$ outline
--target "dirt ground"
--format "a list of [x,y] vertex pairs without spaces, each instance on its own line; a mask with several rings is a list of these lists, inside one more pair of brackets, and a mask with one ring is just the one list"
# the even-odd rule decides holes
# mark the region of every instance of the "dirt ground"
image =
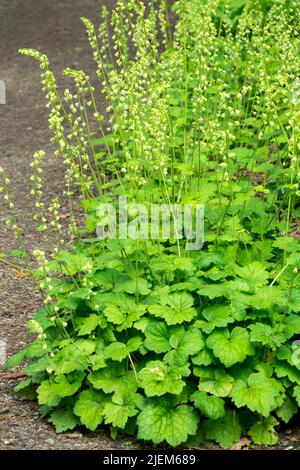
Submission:
[[[20,47],[32,47],[47,53],[53,68],[58,77],[65,67],[83,68],[90,73],[94,69],[84,29],[79,17],[86,16],[96,21],[100,5],[106,4],[110,9],[116,1],[80,0],[0,0],[0,79],[5,81],[7,89],[7,105],[0,105],[0,165],[5,167],[12,182],[12,193],[16,202],[18,218],[26,234],[27,242],[31,247],[47,249],[47,245],[33,228],[29,178],[30,174],[29,164],[34,152],[42,148],[46,153],[44,172],[48,200],[62,193],[63,183],[62,169],[54,156],[47,124],[47,112],[39,78],[39,69],[35,61],[17,54]],[[36,404],[16,399],[13,394],[14,381],[4,380],[0,369],[0,449],[133,449],[137,444],[126,439],[111,440],[107,432],[87,433],[79,429],[74,432],[61,435],[56,435],[51,425],[44,419],[40,419]],[[24,325],[37,309],[42,305],[42,301],[32,282],[26,278],[19,276],[15,270],[0,266],[0,339],[7,341],[7,354],[10,355],[24,346],[28,339]],[[14,238],[5,224],[6,208],[0,198],[0,252],[7,252],[16,248]],[[296,420],[294,425],[288,427],[281,435],[281,441],[277,448],[292,449],[300,449],[300,430]]]
[[[80,0],[0,0],[0,80],[5,81],[7,92],[7,105],[0,105],[0,163],[7,171],[12,183],[12,194],[16,202],[18,219],[25,230],[28,246],[47,249],[45,242],[34,229],[32,222],[32,213],[33,209],[29,184],[30,171],[29,164],[34,152],[39,149],[45,150],[44,176],[48,199],[61,195],[63,184],[62,170],[58,161],[54,156],[47,124],[47,112],[43,93],[40,85],[38,65],[31,59],[17,54],[20,47],[32,47],[47,53],[53,69],[59,78],[62,70],[68,66],[93,72],[94,68],[84,28],[80,20],[81,15],[97,20],[99,9],[102,4],[112,7],[116,1]],[[0,449],[113,449],[132,448],[127,441],[112,441],[108,434],[100,433],[90,435],[79,432],[62,435],[56,435],[51,426],[39,417],[36,405],[15,399],[13,395],[13,388],[17,381],[2,380],[0,371]],[[23,347],[28,339],[24,324],[42,304],[41,298],[34,288],[34,284],[26,278],[20,278],[15,270],[0,266],[0,339],[7,341],[7,354],[10,355]],[[0,252],[7,252],[16,248],[14,237],[5,225],[6,207],[0,199]]]

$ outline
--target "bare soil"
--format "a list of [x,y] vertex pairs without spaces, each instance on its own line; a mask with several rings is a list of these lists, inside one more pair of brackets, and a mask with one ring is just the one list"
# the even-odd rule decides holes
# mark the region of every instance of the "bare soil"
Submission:
[[[29,164],[34,152],[39,149],[45,150],[44,181],[48,202],[57,195],[61,197],[63,185],[63,170],[61,164],[54,155],[47,123],[47,111],[39,77],[39,65],[29,58],[19,55],[18,50],[24,47],[35,48],[46,53],[61,85],[61,72],[67,67],[82,68],[93,74],[94,68],[84,28],[80,20],[81,15],[97,21],[101,5],[105,4],[111,8],[116,1],[74,0],[0,0],[0,80],[5,81],[7,92],[7,105],[0,105],[0,163],[7,171],[12,183],[12,195],[16,202],[18,219],[26,234],[28,246],[47,249],[47,245],[34,228],[32,220],[33,207],[30,192],[30,171]],[[4,373],[0,373],[0,449],[113,449],[132,448],[127,440],[117,441],[111,440],[109,435],[101,432],[92,434],[77,432],[57,436],[47,420],[40,418],[36,404],[16,399],[13,394],[13,388],[18,382],[1,379]],[[28,278],[20,276],[17,271],[0,265],[0,339],[7,341],[7,352],[8,356],[25,346],[28,339],[25,327],[26,322],[42,304],[42,300],[34,285]],[[0,204],[0,252],[7,252],[17,248],[15,238],[5,224],[6,216],[6,207],[1,199]]]
[[[27,242],[31,248],[47,248],[47,244],[34,229],[32,221],[33,204],[30,195],[30,171],[29,164],[34,152],[42,148],[46,153],[44,168],[44,181],[48,200],[62,193],[63,183],[63,172],[61,164],[54,155],[48,127],[44,96],[40,85],[38,65],[31,60],[18,54],[18,48],[30,47],[43,51],[48,55],[54,72],[60,78],[62,70],[68,66],[83,69],[93,74],[94,69],[84,29],[79,17],[86,16],[97,21],[99,9],[104,3],[111,9],[114,5],[116,0],[0,0],[0,79],[5,81],[7,89],[7,105],[0,105],[0,165],[5,167],[12,182],[12,193],[16,202],[18,219],[26,234]],[[39,416],[37,404],[14,398],[13,388],[18,381],[4,379],[0,368],[0,449],[134,449],[138,445],[135,441],[124,438],[113,441],[107,432],[87,433],[81,429],[61,435],[57,435],[50,424]],[[29,339],[26,333],[25,324],[42,304],[42,300],[31,280],[19,275],[17,271],[0,265],[0,340],[6,340],[8,356],[25,346]],[[6,216],[6,207],[0,199],[0,252],[8,252],[16,247],[15,239],[5,224]],[[300,449],[300,435],[299,426],[296,422],[281,433],[281,443],[276,449]],[[66,214],[68,208],[63,208]]]

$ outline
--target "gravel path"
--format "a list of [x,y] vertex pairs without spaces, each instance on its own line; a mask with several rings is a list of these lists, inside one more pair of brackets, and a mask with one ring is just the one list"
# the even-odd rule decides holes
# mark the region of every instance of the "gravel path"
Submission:
[[[54,158],[47,123],[47,112],[39,78],[39,68],[34,61],[18,54],[18,49],[22,47],[32,47],[47,53],[53,69],[58,76],[66,66],[83,68],[89,72],[94,70],[84,28],[80,20],[80,16],[86,16],[97,21],[99,7],[104,4],[111,8],[116,1],[81,0],[0,0],[0,80],[5,80],[7,91],[7,105],[0,105],[0,165],[6,168],[12,183],[12,192],[17,205],[18,218],[25,229],[28,245],[47,248],[32,227],[32,202],[29,193],[29,163],[34,152],[40,148],[46,150],[45,177],[50,199],[61,194],[63,180],[58,161]],[[2,380],[0,370],[0,449],[113,449],[130,448],[128,441],[112,441],[107,434],[101,432],[90,435],[79,431],[62,435],[56,435],[51,425],[39,417],[36,404],[15,399],[12,392],[15,381]],[[40,296],[35,292],[33,283],[26,278],[18,277],[16,271],[0,267],[0,339],[7,341],[7,351],[9,355],[17,351],[26,344],[27,338],[24,326],[26,322],[42,304]],[[0,252],[6,252],[16,248],[14,238],[4,225],[6,207],[0,198]]]
[[[86,16],[97,21],[98,8],[104,4],[111,8],[116,0],[0,0],[0,79],[5,81],[7,89],[7,105],[0,105],[0,164],[5,167],[13,183],[12,192],[17,205],[17,214],[26,234],[27,242],[31,247],[48,248],[32,228],[32,203],[29,193],[29,162],[34,152],[40,148],[46,151],[45,175],[49,198],[60,195],[63,187],[63,176],[57,160],[53,156],[53,150],[47,125],[47,113],[39,79],[39,67],[30,59],[19,55],[17,51],[22,47],[32,47],[47,53],[53,69],[58,77],[64,68],[68,66],[83,68],[90,73],[94,70],[83,26],[80,20],[80,16]],[[81,430],[57,436],[46,420],[39,417],[36,404],[15,399],[12,391],[16,381],[3,380],[0,369],[0,449],[132,449],[137,445],[125,439],[112,441],[106,432],[90,434]],[[28,340],[24,326],[26,322],[43,303],[31,281],[18,275],[16,271],[0,267],[0,340],[6,340],[8,355],[18,351]],[[6,208],[0,198],[0,252],[7,252],[12,249],[16,248],[14,238],[5,225],[5,214]],[[281,443],[277,448],[300,448],[299,421],[294,426],[287,428],[281,436]]]

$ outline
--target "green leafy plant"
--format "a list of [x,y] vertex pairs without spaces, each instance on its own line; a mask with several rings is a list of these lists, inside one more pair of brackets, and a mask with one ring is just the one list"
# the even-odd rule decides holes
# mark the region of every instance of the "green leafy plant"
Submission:
[[[76,237],[71,250],[63,250],[58,202],[52,204],[53,224],[59,242],[48,260],[42,252],[35,252],[40,265],[35,274],[40,288],[45,294],[45,305],[28,324],[29,329],[38,338],[7,362],[7,368],[23,364],[27,378],[15,391],[20,395],[37,399],[43,416],[48,416],[58,433],[82,425],[91,431],[108,424],[112,433],[125,432],[156,444],[166,442],[169,446],[213,440],[226,449],[246,434],[257,444],[275,445],[278,439],[276,429],[280,422],[288,422],[297,411],[300,403],[300,365],[294,358],[293,342],[300,333],[299,222],[299,128],[300,106],[298,102],[299,44],[299,13],[296,1],[275,0],[271,2],[210,0],[203,2],[192,0],[175,2],[176,24],[174,30],[170,25],[170,10],[166,2],[146,8],[142,2],[120,0],[111,17],[104,8],[99,32],[89,20],[84,19],[110,115],[110,131],[104,126],[104,118],[97,110],[95,91],[88,76],[81,71],[66,70],[65,75],[74,79],[76,91],[60,97],[47,58],[36,51],[21,51],[39,61],[50,108],[50,123],[59,156],[66,163],[66,192],[72,208],[74,202],[73,185],[81,188],[87,226],[78,230],[72,217],[71,230]],[[155,240],[100,240],[95,234],[98,204],[115,201],[119,195],[137,203],[205,204],[205,244],[201,251],[187,251],[185,239]],[[34,191],[39,231],[48,233],[38,186]],[[112,39],[109,35],[110,22],[114,31]]]

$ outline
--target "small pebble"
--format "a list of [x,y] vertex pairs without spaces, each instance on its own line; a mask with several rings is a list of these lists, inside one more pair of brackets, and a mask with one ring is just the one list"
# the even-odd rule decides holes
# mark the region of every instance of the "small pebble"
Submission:
[[286,450],[291,450],[295,447],[291,446],[289,446],[284,449]]
[[44,441],[50,445],[54,445],[55,441],[53,438],[49,438]]
[[4,441],[4,445],[9,445],[13,444],[14,441],[12,440],[4,440],[3,443]]
[[66,437],[70,439],[80,439],[84,436],[82,434],[78,433],[73,433],[71,434],[65,434],[65,438]]
[[10,408],[9,407],[5,407],[0,409],[0,414],[2,414],[10,412]]

